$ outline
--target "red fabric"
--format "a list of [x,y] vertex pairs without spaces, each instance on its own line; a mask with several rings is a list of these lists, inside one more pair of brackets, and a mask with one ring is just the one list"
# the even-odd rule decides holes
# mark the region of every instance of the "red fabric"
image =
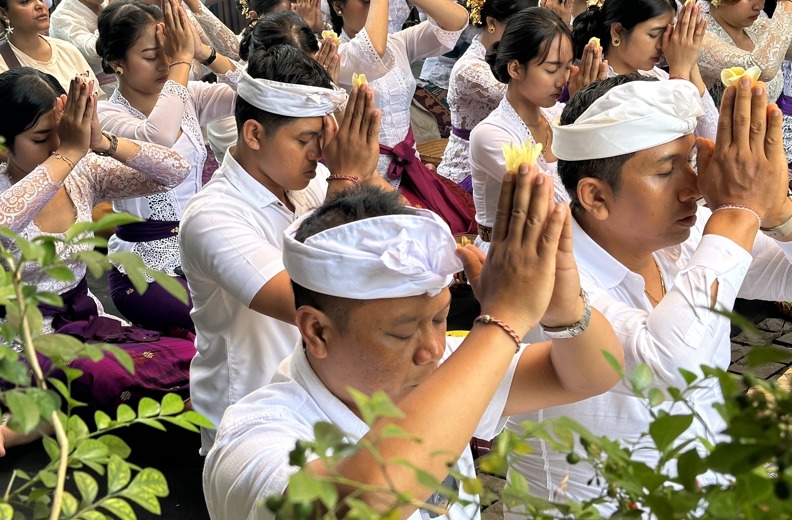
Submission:
[[411,128],[403,141],[392,147],[380,144],[380,153],[394,157],[388,169],[388,177],[393,180],[401,178],[400,189],[401,193],[413,206],[430,209],[446,221],[454,235],[462,235],[476,232],[475,214],[472,197],[461,189],[456,189],[443,181],[442,177],[430,170],[416,157],[414,136]]

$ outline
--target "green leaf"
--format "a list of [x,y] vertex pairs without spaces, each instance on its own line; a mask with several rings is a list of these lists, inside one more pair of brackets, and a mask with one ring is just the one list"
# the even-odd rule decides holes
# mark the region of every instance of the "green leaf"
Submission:
[[650,368],[645,363],[637,365],[629,379],[635,392],[642,395],[643,391],[649,387],[653,378]]
[[56,280],[66,282],[70,282],[74,281],[75,276],[71,269],[66,266],[54,266],[45,269],[45,272],[50,276]]
[[315,476],[299,470],[298,472],[290,476],[287,491],[289,500],[297,502],[313,502],[319,499],[328,509],[332,510],[337,502],[338,496],[338,491],[332,484],[320,480]]
[[115,227],[123,225],[142,221],[142,219],[127,213],[117,213],[113,212],[107,214],[94,223],[93,230],[115,229]]
[[191,410],[184,412],[181,416],[181,418],[197,426],[212,429],[216,427],[210,420],[199,413]]
[[665,396],[661,390],[657,388],[651,388],[648,393],[647,397],[649,402],[650,407],[655,407],[661,404],[665,400]]
[[131,453],[131,449],[125,441],[116,435],[109,434],[105,434],[97,440],[106,446],[109,455],[116,455],[123,459],[127,459]]
[[143,419],[138,419],[137,423],[143,424],[152,428],[157,429],[163,431],[167,431],[167,429],[161,422],[156,419],[145,418]]
[[101,279],[105,271],[109,270],[111,265],[106,256],[96,251],[91,250],[87,251],[81,251],[73,255],[73,258],[77,261],[84,263],[91,274],[94,278]]
[[134,374],[134,362],[129,354],[121,348],[115,345],[107,343],[101,343],[96,346],[106,352],[114,356],[118,362],[125,370],[131,374]]
[[136,520],[136,516],[132,508],[127,501],[120,498],[109,498],[100,502],[99,506],[107,510],[111,513],[115,515],[121,520]]
[[72,458],[88,466],[99,474],[104,474],[104,464],[107,464],[108,458],[108,449],[106,445],[95,439],[86,439],[82,444],[78,445],[72,454]]
[[112,420],[109,415],[104,412],[100,410],[97,410],[94,415],[95,425],[96,423],[97,430],[103,430],[111,426]]
[[134,410],[129,406],[125,404],[120,404],[117,410],[117,423],[125,423],[134,421],[136,417]]
[[787,349],[776,347],[754,347],[747,353],[746,360],[750,368],[772,363],[788,363],[792,358],[792,353]]
[[89,430],[86,424],[83,419],[76,415],[71,415],[68,420],[68,431],[74,433],[76,439],[80,439],[87,438],[90,434]]
[[618,359],[612,354],[608,351],[602,350],[602,353],[609,365],[613,368],[620,378],[624,378],[624,371],[622,365]]
[[191,423],[185,420],[180,416],[160,416],[159,419],[175,425],[181,428],[185,429],[189,431],[198,433],[200,431],[198,427]]
[[70,493],[68,491],[64,491],[62,497],[61,508],[61,512],[67,517],[74,515],[78,511],[79,504],[75,497]]
[[28,374],[29,369],[28,366],[18,359],[11,359],[11,355],[1,360],[0,361],[0,374],[3,379],[17,385],[25,386],[30,384],[30,378]]
[[70,226],[65,235],[65,240],[68,242],[72,241],[74,238],[84,233],[93,227],[93,222],[86,222],[82,221],[80,222],[76,222]]
[[181,412],[184,408],[184,403],[182,398],[178,395],[173,393],[168,393],[170,394],[166,394],[162,400],[160,408],[161,408],[160,415],[173,415]]
[[678,368],[679,372],[683,377],[687,385],[691,385],[699,377],[695,373],[690,371],[683,368]]
[[9,408],[11,415],[8,425],[12,429],[21,433],[26,434],[30,432],[37,427],[41,419],[38,407],[35,400],[22,390],[10,390],[4,394],[6,406]]
[[370,397],[359,391],[347,386],[346,390],[352,397],[366,424],[370,427],[380,418],[402,418],[404,415],[386,394],[386,393],[380,390],[373,393]]
[[95,510],[91,510],[80,514],[79,518],[82,520],[106,520],[109,518],[101,512]]
[[56,461],[60,458],[60,454],[61,448],[57,441],[51,437],[45,435],[42,439],[43,446],[46,452],[52,461]]
[[42,292],[37,293],[35,297],[38,302],[48,305],[56,307],[61,307],[63,304],[62,298],[58,295],[54,293]]
[[657,447],[660,451],[664,450],[680,436],[692,423],[693,419],[693,415],[668,415],[659,417],[652,422],[649,427],[649,432]]
[[678,472],[679,480],[686,490],[693,492],[697,491],[698,486],[697,477],[706,470],[706,466],[695,448],[681,454],[678,458]]
[[85,404],[72,398],[69,391],[67,387],[63,382],[58,379],[52,378],[47,378],[48,383],[55,387],[60,394],[67,402],[72,408],[81,406],[85,406]]
[[157,470],[152,468],[146,468],[137,474],[130,485],[119,494],[133,501],[150,512],[156,514],[160,515],[160,505],[157,497],[164,497],[168,495],[168,488],[167,483],[163,474]]
[[98,493],[98,485],[95,479],[87,473],[79,471],[75,471],[73,476],[80,494],[82,498],[82,502],[86,504],[90,504],[94,502]]
[[45,470],[38,471],[38,476],[41,481],[46,487],[50,488],[54,488],[57,483],[57,476],[54,472]]
[[160,405],[154,400],[148,397],[143,397],[140,401],[138,405],[138,417],[142,418],[146,418],[155,416],[160,413]]
[[129,464],[116,455],[111,455],[107,467],[108,491],[111,495],[115,493],[126,486],[130,482],[131,476],[131,470]]
[[13,507],[9,504],[5,503],[0,503],[0,520],[12,520],[14,515],[14,511]]
[[183,285],[179,282],[177,278],[169,275],[161,271],[158,271],[149,269],[145,272],[154,279],[156,283],[181,302],[187,305],[189,301],[187,293]]

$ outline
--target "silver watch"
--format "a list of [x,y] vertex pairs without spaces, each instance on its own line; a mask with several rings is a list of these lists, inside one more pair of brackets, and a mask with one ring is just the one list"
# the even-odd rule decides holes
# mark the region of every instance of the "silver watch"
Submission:
[[760,228],[763,233],[768,236],[775,239],[782,239],[792,234],[792,216],[787,221],[779,225],[772,228]]
[[584,307],[583,315],[580,320],[568,326],[560,327],[548,327],[540,323],[544,333],[551,339],[569,339],[583,334],[589,325],[591,317],[591,305],[587,293],[581,288],[580,294],[583,299]]

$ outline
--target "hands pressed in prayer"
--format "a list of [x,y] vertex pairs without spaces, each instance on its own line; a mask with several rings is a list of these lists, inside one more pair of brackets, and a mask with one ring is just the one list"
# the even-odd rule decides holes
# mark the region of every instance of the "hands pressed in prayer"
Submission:
[[569,81],[569,91],[570,97],[587,85],[596,81],[607,78],[608,62],[603,57],[602,47],[598,43],[590,42],[584,48],[583,54],[579,66],[574,66]]
[[550,10],[557,14],[567,25],[571,27],[572,19],[572,13],[574,4],[574,0],[544,0],[541,5],[541,6]]
[[[68,95],[59,97],[56,103],[56,114],[60,113],[57,129],[60,140],[59,151],[65,155],[67,151],[80,154],[80,158],[86,154],[97,139],[94,135],[94,131],[98,130],[98,138],[100,143],[102,138],[101,130],[98,126],[98,120],[96,116],[96,96],[93,92],[93,82],[87,82],[81,77],[76,77],[71,80]],[[75,159],[75,156],[69,153],[70,158]]]
[[357,177],[360,183],[374,183],[378,186],[381,178],[376,170],[379,153],[379,142],[378,137],[381,119],[381,111],[375,107],[374,91],[365,84],[359,88],[353,88],[348,100],[346,109],[340,123],[337,127],[332,117],[325,115],[324,122],[325,134],[322,148],[328,169],[334,174],[348,175]]
[[[157,31],[157,38],[165,53],[170,59],[171,65],[181,62],[191,63],[195,56],[196,48],[195,40],[193,35],[194,29],[188,19],[181,2],[177,0],[163,0],[163,8],[164,24],[159,25]],[[187,74],[190,68],[185,67]]]
[[766,86],[762,81],[751,87],[749,78],[742,78],[737,87],[729,87],[725,92],[722,99],[716,142],[701,138],[697,139],[698,151],[698,187],[711,209],[715,209],[725,204],[741,204],[757,212],[762,220],[762,227],[771,228],[786,222],[792,215],[792,202],[788,197],[788,169],[782,141],[782,113],[776,105],[767,103]]
[[338,84],[340,69],[340,55],[338,55],[338,46],[334,43],[333,39],[328,37],[322,41],[320,49],[314,57],[317,62],[324,67],[331,79],[336,84]]
[[518,174],[507,173],[502,184],[490,249],[486,257],[472,245],[458,250],[468,277],[481,304],[482,313],[493,315],[507,323],[521,336],[528,332],[547,312],[550,305],[552,324],[566,320],[567,324],[576,322],[581,315],[580,288],[576,265],[571,253],[571,215],[566,205],[553,203],[553,179],[539,172],[536,165],[522,164]]
[[292,3],[292,10],[294,11],[304,20],[314,33],[319,33],[323,27],[323,23],[320,0],[296,0],[296,2]]
[[674,77],[692,80],[693,69],[697,67],[697,61],[702,41],[706,32],[707,19],[702,16],[702,7],[695,2],[685,4],[678,14],[676,25],[668,25],[663,35],[662,48],[664,56],[669,66],[669,74]]

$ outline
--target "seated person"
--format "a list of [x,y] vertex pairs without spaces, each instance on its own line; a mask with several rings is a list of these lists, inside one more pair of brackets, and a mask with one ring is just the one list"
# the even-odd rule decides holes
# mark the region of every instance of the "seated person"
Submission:
[[[336,125],[330,115],[348,99],[345,91],[335,88],[323,67],[297,48],[282,45],[252,53],[240,83],[236,106],[238,138],[211,181],[191,200],[183,214],[179,236],[182,268],[188,281],[194,307],[191,316],[196,326],[196,355],[191,366],[192,401],[194,408],[218,425],[226,407],[268,382],[282,359],[288,356],[299,334],[294,324],[295,307],[289,279],[282,264],[282,235],[287,226],[305,212],[320,205],[327,196],[356,182],[386,183],[375,173],[378,150],[379,111],[374,109],[373,91],[355,90],[337,137],[328,143]],[[203,453],[211,447],[213,431],[202,431]],[[328,168],[317,162],[324,156]]]
[[[313,424],[320,421],[335,423],[353,443],[373,440],[347,388],[354,388],[367,395],[383,390],[404,413],[403,419],[378,419],[373,433],[393,423],[406,430],[408,437],[382,439],[377,446],[390,474],[384,475],[365,449],[338,462],[331,470],[318,458],[308,462],[308,471],[321,475],[331,472],[376,488],[391,483],[397,490],[422,500],[432,494],[406,466],[389,462],[397,457],[443,481],[450,469],[474,476],[473,460],[467,446],[471,436],[493,438],[504,415],[575,401],[611,388],[618,378],[600,350],[604,349],[621,360],[621,348],[605,319],[586,304],[572,254],[570,213],[565,205],[552,203],[552,179],[523,164],[520,174],[505,176],[499,214],[490,250],[482,269],[483,254],[473,246],[458,250],[449,228],[435,213],[404,207],[395,195],[367,187],[345,192],[288,228],[284,238],[284,263],[293,283],[300,334],[290,358],[284,361],[273,381],[226,410],[204,470],[204,491],[211,517],[227,519],[275,518],[262,504],[263,497],[284,492],[289,476],[298,469],[289,465],[289,455],[297,440],[313,440]],[[445,337],[450,300],[449,285],[464,263],[484,312],[465,339]],[[519,339],[541,319],[560,339],[523,347]],[[449,518],[479,518],[478,498],[459,490],[470,503],[452,505]],[[376,509],[386,507],[378,494],[363,492],[356,497]],[[427,512],[408,508],[400,513],[418,519]]]
[[[559,171],[572,199],[574,247],[584,289],[590,294],[591,304],[607,317],[623,344],[628,374],[638,363],[648,363],[658,387],[687,387],[679,368],[701,374],[700,364],[726,369],[730,362],[730,321],[709,309],[732,310],[736,298],[775,300],[792,298],[792,201],[788,200],[786,164],[781,143],[781,110],[768,105],[764,83],[728,88],[721,108],[717,142],[693,137],[698,118],[703,112],[700,94],[689,81],[659,81],[632,74],[607,79],[585,88],[569,101],[556,130],[553,151],[559,159]],[[647,436],[636,445],[641,432],[647,432],[651,418],[647,401],[634,395],[629,386],[621,382],[609,392],[578,403],[512,418],[508,426],[518,428],[521,419],[542,420],[560,416],[573,417],[595,434],[622,441],[632,447],[632,458],[655,466],[659,456]],[[567,465],[564,454],[535,439],[529,442],[537,451],[514,461],[514,468],[527,478],[532,492],[547,499],[562,495],[577,501],[599,496],[605,489],[590,480],[594,471],[588,464]],[[712,405],[723,400],[717,382],[709,379],[692,392],[688,400],[701,417],[678,441],[683,442],[699,436],[712,442],[723,429],[723,421]],[[670,413],[690,413],[685,406],[667,401],[658,407]],[[714,474],[699,476],[700,485],[713,483]],[[702,196],[708,207],[696,204]]]

